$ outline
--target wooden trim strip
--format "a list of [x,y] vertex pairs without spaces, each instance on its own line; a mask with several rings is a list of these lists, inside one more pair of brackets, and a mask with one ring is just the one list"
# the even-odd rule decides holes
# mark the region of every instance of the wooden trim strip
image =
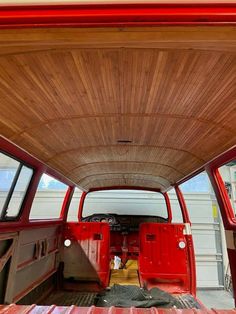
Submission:
[[126,117],[124,118],[131,117],[140,117],[144,118],[147,117],[153,119],[161,118],[170,119],[190,120],[193,122],[198,122],[213,126],[224,130],[234,134],[234,130],[235,131],[233,127],[232,128],[228,125],[218,125],[220,124],[211,120],[200,118],[193,116],[186,116],[174,114],[154,113],[107,113],[105,114],[101,114],[79,115],[69,116],[61,118],[51,119],[46,120],[40,123],[38,123],[22,130],[20,132],[16,133],[11,137],[9,139],[13,141],[18,137],[33,130],[43,127],[43,126],[55,123],[60,123],[63,121],[67,121],[83,119],[92,119],[96,118],[97,119],[101,119],[109,117]]
[[[152,181],[154,180],[150,180],[144,179],[146,180],[135,178],[135,181],[142,181],[149,182],[153,184],[154,183],[158,184],[164,188],[165,190],[166,188],[167,187],[163,185],[158,182]],[[89,184],[88,184],[82,187],[85,189],[88,190],[89,185],[93,186],[93,182],[99,181],[97,180],[92,180],[94,181],[90,181]],[[108,179],[102,179],[103,183],[105,181],[112,181],[114,180],[110,178]],[[146,186],[144,187],[148,189],[149,187],[148,185],[144,185]],[[96,189],[96,185],[95,187],[92,188],[95,189]],[[151,189],[153,188],[151,187],[150,187]],[[100,187],[101,188],[104,186]],[[109,184],[108,186],[110,186]],[[98,189],[99,191],[99,188]]]
[[[159,175],[157,176],[150,173],[136,172],[105,172],[103,173],[93,173],[92,175],[88,175],[84,177],[78,181],[77,182],[78,185],[82,184],[82,182],[88,178],[94,177],[98,177],[110,175],[115,175],[113,176],[119,175],[123,176],[124,175],[132,175],[130,176],[142,175],[143,177],[148,176],[149,178],[152,177],[154,178],[153,182],[157,181],[161,186],[165,187],[166,186],[162,184],[157,180],[160,178],[164,180],[162,181],[166,181],[168,187],[171,182],[169,182],[167,178],[164,177]],[[141,179],[145,181],[147,179]],[[150,179],[149,181],[151,181]],[[132,177],[131,178],[132,180]],[[136,181],[136,178],[135,179]]]
[[[88,163],[80,165],[76,167],[70,169],[65,175],[67,175],[74,171],[82,168],[86,168],[87,166],[96,165],[100,165],[98,166],[105,164],[117,164],[119,161],[119,164],[145,164],[145,162],[141,161],[131,161],[133,160],[125,161],[121,161],[115,160],[117,161],[112,161],[94,162]],[[181,175],[185,175],[186,174],[177,169],[169,165],[156,162],[147,162],[148,165],[160,166],[169,168],[177,172]]]
[[48,162],[64,154],[75,152],[80,152],[82,148],[83,149],[88,149],[108,147],[116,147],[114,148],[121,147],[138,147],[166,149],[167,150],[171,150],[188,154],[188,155],[193,157],[197,160],[203,162],[205,162],[205,160],[192,153],[189,151],[177,148],[170,147],[166,146],[156,145],[152,145],[144,144],[146,145],[138,144],[140,145],[134,144],[123,144],[125,145],[120,144],[118,145],[107,145],[87,146],[80,146],[76,148],[71,149],[64,151],[58,152],[60,153],[55,154],[44,162]]

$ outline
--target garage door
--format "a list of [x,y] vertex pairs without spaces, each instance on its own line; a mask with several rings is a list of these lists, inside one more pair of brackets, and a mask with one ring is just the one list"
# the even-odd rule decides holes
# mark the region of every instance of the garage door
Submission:
[[[214,196],[209,193],[184,193],[186,203],[189,213],[190,219],[192,223],[192,232],[193,236],[196,259],[197,285],[198,288],[223,288],[224,284],[223,259],[221,239],[222,241],[220,223],[221,223],[219,213]],[[177,201],[175,196],[170,194],[170,197],[175,205]]]

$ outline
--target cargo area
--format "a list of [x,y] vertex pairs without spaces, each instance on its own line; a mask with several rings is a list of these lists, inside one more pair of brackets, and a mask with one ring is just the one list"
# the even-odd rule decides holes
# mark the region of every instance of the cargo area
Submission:
[[[117,223],[113,225],[106,222],[74,222],[66,223],[62,226],[50,226],[37,229],[20,231],[20,236],[7,242],[9,251],[12,244],[17,241],[19,257],[15,256],[18,263],[16,267],[14,290],[10,290],[15,303],[21,305],[35,304],[45,306],[54,304],[58,306],[101,307],[116,307],[127,308],[131,307],[148,308],[152,307],[159,308],[204,308],[195,298],[189,275],[191,255],[185,244],[182,249],[178,248],[178,243],[191,243],[191,237],[188,233],[185,225],[165,222],[143,222],[137,229],[133,228],[141,216],[132,216],[133,224],[129,224],[126,229]],[[117,216],[116,220],[121,220],[124,224],[124,216]],[[168,242],[167,246],[161,248],[159,244]],[[159,219],[148,216],[147,220]],[[126,215],[125,226],[130,217]],[[118,228],[122,228],[123,232],[117,232]],[[145,221],[145,216],[141,219]],[[119,246],[121,242],[123,246]]]
[[[116,298],[110,301],[109,305],[101,301],[101,297],[98,293],[88,292],[76,292],[62,290],[60,291],[54,291],[47,297],[38,304],[39,305],[47,306],[49,305],[66,306],[70,306],[74,305],[80,307],[88,307],[92,306],[101,307],[118,307],[127,308],[131,307],[134,302],[120,299],[119,305]],[[166,308],[173,309],[171,308],[186,309],[201,309],[205,308],[192,296],[188,294],[182,295],[174,296],[177,305],[169,305],[167,300],[164,301],[159,299],[157,303],[151,306],[149,303],[155,303],[155,301],[149,302],[145,301],[145,302],[140,301],[140,305],[135,307],[144,308],[148,308],[152,307],[159,308]],[[103,292],[104,296],[109,294],[110,292],[109,290]],[[121,304],[125,304],[127,306],[121,306]],[[127,288],[124,285],[123,288]]]
[[1,233],[0,238],[2,271],[1,284],[7,283],[1,291],[1,296],[5,298],[5,303],[13,303],[21,305],[35,304],[45,306],[52,304],[59,306],[74,306],[87,307],[92,306],[101,307],[180,308],[203,308],[195,298],[196,287],[193,280],[195,266],[190,264],[194,257],[191,250],[192,244],[192,238],[188,223],[170,223],[168,218],[157,217],[159,216],[104,214],[87,215],[81,222],[51,222],[11,233]]
[[[55,286],[55,275],[53,280],[49,279],[35,290],[18,302],[16,303],[19,305],[26,305],[30,302],[35,303],[40,306],[49,306],[53,305],[60,306],[68,306],[89,307],[93,306],[105,308],[107,307],[128,308],[132,307],[141,308],[163,308],[191,309],[193,308],[198,309],[202,309],[206,308],[190,294],[181,294],[171,295],[157,288],[148,290],[137,285],[123,284],[123,277],[120,283],[118,282],[110,287],[103,289],[94,283],[88,283],[74,282],[72,286],[64,282],[65,286],[60,288]],[[48,285],[50,281],[52,285]]]

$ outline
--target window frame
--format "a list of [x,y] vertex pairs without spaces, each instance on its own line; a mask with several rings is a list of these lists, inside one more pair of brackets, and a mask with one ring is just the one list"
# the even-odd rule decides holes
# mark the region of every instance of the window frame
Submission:
[[120,187],[120,186],[111,187],[99,188],[92,189],[86,192],[82,192],[79,204],[78,213],[78,222],[81,222],[84,217],[83,218],[83,213],[84,205],[86,198],[89,193],[97,192],[98,191],[117,190],[129,190],[146,191],[153,192],[157,193],[162,194],[166,207],[167,219],[169,223],[172,221],[172,211],[170,202],[168,194],[165,191],[164,193],[158,189],[154,189],[142,187],[124,186]]
[[[4,149],[0,149],[0,153],[20,163],[19,164],[19,165],[14,176],[10,189],[8,191],[2,210],[0,217],[0,224],[3,222],[16,222],[20,220],[23,210],[27,197],[29,189],[35,174],[35,168],[27,163],[3,150]],[[32,170],[32,174],[27,187],[26,189],[19,208],[18,214],[15,216],[7,216],[7,209],[10,202],[12,198],[12,196],[15,190],[15,188],[21,173],[21,171],[24,166]]]
[[235,160],[236,152],[236,145],[233,148],[227,151],[211,162],[205,166],[205,169],[208,174],[210,180],[217,200],[220,208],[223,222],[226,230],[230,230],[235,229],[236,223],[236,219],[226,188],[222,177],[220,173],[219,168],[232,161]]

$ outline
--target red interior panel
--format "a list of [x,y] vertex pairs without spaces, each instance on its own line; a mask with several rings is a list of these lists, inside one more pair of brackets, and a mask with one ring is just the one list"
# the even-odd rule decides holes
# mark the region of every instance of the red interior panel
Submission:
[[[189,259],[187,247],[187,242],[183,231],[185,227],[184,224],[176,224],[144,223],[140,225],[140,245],[139,268],[140,280],[142,285],[151,286],[157,286],[172,293],[190,292],[190,288],[189,275],[190,277],[189,264]],[[183,248],[179,248],[182,244]]]
[[[66,224],[65,238],[69,238],[72,242],[71,251],[72,249],[72,254],[70,255],[69,251],[65,252],[65,264],[65,268],[69,267],[67,272],[71,272],[70,275],[80,279],[89,280],[98,278],[103,286],[107,286],[109,278],[110,264],[110,257],[109,253],[110,247],[110,228],[107,223],[95,222],[79,222],[77,223],[73,222]],[[75,256],[77,260],[74,260]],[[77,252],[73,251],[76,249]]]

